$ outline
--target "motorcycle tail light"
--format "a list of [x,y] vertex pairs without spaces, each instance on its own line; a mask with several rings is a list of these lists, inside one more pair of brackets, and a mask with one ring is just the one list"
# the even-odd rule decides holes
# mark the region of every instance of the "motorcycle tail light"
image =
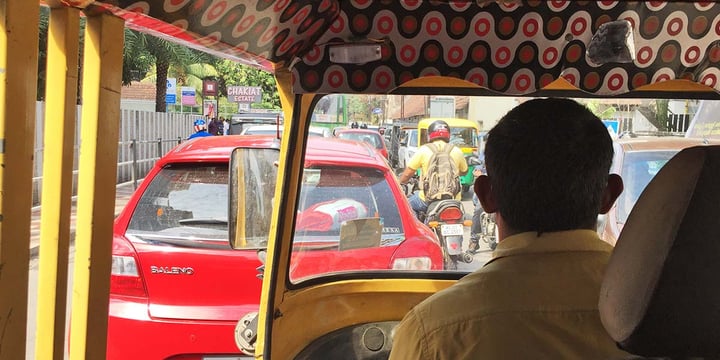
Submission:
[[457,221],[462,219],[463,218],[463,214],[461,210],[459,208],[455,207],[450,207],[446,209],[445,209],[439,213],[439,217],[440,221]]

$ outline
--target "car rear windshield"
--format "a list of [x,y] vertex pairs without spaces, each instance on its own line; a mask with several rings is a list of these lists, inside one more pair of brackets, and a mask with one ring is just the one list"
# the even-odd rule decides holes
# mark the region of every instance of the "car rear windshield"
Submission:
[[[313,242],[319,245],[323,243],[332,247],[337,247],[339,239],[341,225],[344,221],[362,218],[379,218],[382,226],[382,238],[380,246],[396,245],[404,239],[403,226],[394,195],[382,171],[370,168],[308,168],[304,170],[296,227],[295,240],[296,245]],[[303,249],[302,245],[297,249]]]
[[373,134],[354,132],[340,132],[338,136],[339,138],[344,139],[356,141],[365,142],[377,149],[383,149],[383,142],[379,134],[376,136]]
[[133,234],[146,240],[167,241],[176,240],[185,241],[182,245],[192,245],[194,241],[199,244],[216,241],[221,242],[224,248],[228,243],[227,215],[228,211],[228,163],[217,163],[215,164],[180,164],[167,166],[151,179],[147,179],[150,183],[143,193],[129,223],[128,234]]
[[624,156],[621,176],[624,184],[624,189],[617,201],[618,211],[618,218],[621,223],[625,223],[629,214],[637,201],[640,195],[650,181],[667,162],[672,157],[679,151],[676,150],[663,150],[659,151],[645,151],[629,152]]

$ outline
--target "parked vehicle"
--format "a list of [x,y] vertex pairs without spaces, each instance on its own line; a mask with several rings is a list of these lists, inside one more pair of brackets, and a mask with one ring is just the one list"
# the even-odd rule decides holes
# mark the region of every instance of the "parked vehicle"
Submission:
[[598,224],[598,231],[603,239],[614,246],[630,213],[641,194],[649,182],[667,162],[671,158],[682,149],[689,147],[703,145],[715,145],[720,144],[720,140],[713,140],[672,136],[636,136],[629,133],[614,141],[615,153],[611,173],[621,174],[625,188],[607,215],[601,215]]
[[376,129],[363,129],[343,128],[339,128],[334,131],[334,137],[342,139],[366,142],[382,154],[384,158],[388,159],[388,151],[382,135]]
[[228,135],[238,134],[242,133],[244,129],[250,126],[261,125],[271,125],[283,122],[284,118],[282,112],[276,111],[272,112],[244,112],[231,115],[229,123]]
[[[239,135],[281,135],[283,131],[282,125],[271,124],[273,125],[250,125],[245,127]],[[331,133],[329,129],[324,127],[318,126],[310,126],[309,133],[311,136],[330,137]]]
[[[158,161],[116,220],[114,228],[107,351],[107,359],[162,359],[186,356],[239,358],[239,354],[233,335],[238,319],[251,317],[257,312],[261,288],[257,267],[261,265],[257,252],[266,246],[275,185],[279,142],[274,136],[240,136],[208,137],[179,145]],[[305,161],[306,167],[305,183],[301,192],[296,234],[293,279],[302,279],[321,274],[354,270],[388,269],[425,270],[442,269],[442,253],[433,233],[416,220],[385,160],[367,145],[349,141],[311,137]],[[253,183],[245,183],[245,200],[250,206],[240,212],[249,216],[245,236],[233,238],[233,250],[228,241],[228,163],[232,150],[237,147],[254,150],[245,174],[254,174]],[[367,243],[349,228],[373,222],[373,243]],[[237,225],[234,216],[231,221],[233,230]]]
[[[466,119],[454,118],[426,118],[418,121],[418,146],[421,146],[427,142],[427,130],[430,124],[437,120],[442,120],[448,123],[450,127],[451,134],[449,143],[454,145],[461,149],[467,158],[477,153],[479,145],[478,143],[479,125],[474,121]],[[474,165],[468,164],[468,172],[460,178],[463,192],[468,192],[474,184],[474,180],[473,171]]]

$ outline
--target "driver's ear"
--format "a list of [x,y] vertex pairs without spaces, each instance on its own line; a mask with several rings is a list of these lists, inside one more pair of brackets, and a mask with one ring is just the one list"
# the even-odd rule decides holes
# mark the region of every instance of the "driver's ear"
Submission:
[[497,205],[495,195],[492,190],[490,182],[490,177],[486,175],[480,175],[475,181],[474,186],[474,190],[481,204],[484,211],[488,213],[493,213],[497,211]]
[[617,174],[609,174],[607,184],[603,192],[601,201],[600,214],[606,214],[612,207],[618,197],[622,192],[624,188],[623,182],[621,177]]

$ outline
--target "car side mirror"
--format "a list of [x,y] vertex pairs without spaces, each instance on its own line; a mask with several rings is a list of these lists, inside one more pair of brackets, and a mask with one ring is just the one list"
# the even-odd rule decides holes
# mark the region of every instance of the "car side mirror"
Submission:
[[279,156],[279,149],[274,148],[237,148],[232,151],[230,159],[228,202],[228,225],[230,246],[234,249],[261,248],[266,247],[268,242],[277,176],[277,164]]

